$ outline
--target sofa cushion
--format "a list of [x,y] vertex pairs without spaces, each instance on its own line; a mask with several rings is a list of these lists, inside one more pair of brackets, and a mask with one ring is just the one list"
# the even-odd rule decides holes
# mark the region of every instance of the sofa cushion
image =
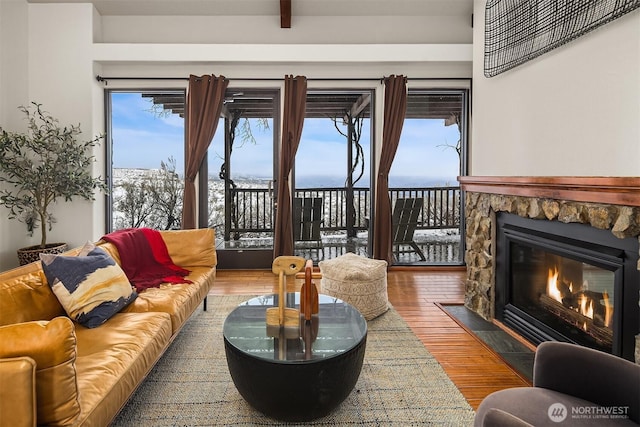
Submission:
[[156,287],[163,283],[183,283],[188,280],[183,278],[190,272],[175,264],[170,257],[163,239],[158,230],[142,227],[144,228],[129,228],[117,230],[103,236],[102,240],[112,243],[116,247],[119,254],[119,263],[132,285],[140,292],[151,287]]
[[133,301],[137,295],[131,286],[125,274],[116,262],[102,248],[97,248],[91,243],[87,243],[77,256],[71,256],[47,254],[41,254],[42,266],[53,291],[69,316],[80,324],[89,328],[94,328],[102,324]]
[[36,320],[49,320],[66,313],[48,285],[46,278],[40,267],[40,263],[33,263],[15,269],[0,273],[0,326]]
[[175,264],[184,267],[212,267],[217,265],[217,257],[215,247],[215,234],[213,229],[205,229],[177,230],[169,230],[159,231],[165,243],[170,257]]
[[[217,256],[215,248],[215,233],[213,229],[192,229],[190,230],[161,230],[160,234],[166,246],[170,257],[173,263],[181,267],[213,267],[217,265]],[[102,248],[110,254],[118,264],[121,264],[120,254],[114,244],[101,239],[97,245]]]
[[0,326],[0,358],[12,358],[26,356],[34,360],[36,364],[36,381],[37,415],[39,425],[70,425],[77,419],[80,413],[80,409],[76,379],[76,339],[74,323],[68,317],[57,317],[49,321],[36,321],[4,326]]
[[207,295],[215,279],[215,271],[210,268],[200,267],[190,267],[190,274],[185,277],[193,283],[169,284],[163,284],[156,288],[149,288],[140,293],[134,302],[121,311],[124,312],[139,312],[137,313],[156,311],[170,314],[174,334],[182,327],[184,323],[202,302]]
[[76,329],[78,355],[76,363],[79,399],[82,408],[80,423],[87,426],[107,426],[154,365],[171,341],[172,331],[169,314],[149,311],[149,313],[119,313],[112,317],[104,327],[90,330],[79,325]]

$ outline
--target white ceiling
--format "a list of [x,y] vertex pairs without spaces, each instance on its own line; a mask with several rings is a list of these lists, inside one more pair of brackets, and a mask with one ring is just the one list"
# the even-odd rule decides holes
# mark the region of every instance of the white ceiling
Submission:
[[[92,3],[101,15],[216,15],[222,16],[263,15],[280,15],[280,0],[26,0],[30,3]],[[471,16],[473,5],[473,0],[292,0],[292,20],[297,16],[431,16],[454,15]]]

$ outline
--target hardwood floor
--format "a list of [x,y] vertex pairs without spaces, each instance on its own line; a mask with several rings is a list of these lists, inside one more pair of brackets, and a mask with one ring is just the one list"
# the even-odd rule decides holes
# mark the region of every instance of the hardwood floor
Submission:
[[[388,291],[389,301],[421,340],[432,355],[437,359],[451,379],[475,410],[486,395],[494,391],[517,386],[531,385],[484,344],[461,326],[441,309],[437,304],[462,304],[464,300],[464,270],[457,269],[443,270],[407,269],[391,269],[388,274]],[[218,270],[214,287],[209,293],[213,295],[238,294],[250,295],[277,292],[277,277],[268,270]],[[300,284],[294,284],[296,291]]]

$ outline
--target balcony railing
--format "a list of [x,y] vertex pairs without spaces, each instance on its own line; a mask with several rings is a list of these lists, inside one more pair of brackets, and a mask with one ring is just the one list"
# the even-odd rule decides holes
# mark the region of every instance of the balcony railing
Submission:
[[[297,189],[293,197],[318,197],[323,199],[323,221],[320,232],[346,232],[348,236],[353,236],[359,231],[367,230],[371,211],[369,192],[369,188],[354,188],[352,193],[341,187],[334,188],[319,188]],[[273,210],[274,200],[269,189],[263,188],[231,189],[233,201],[230,215],[225,216],[224,240],[228,241],[241,235],[269,233],[273,231]],[[418,219],[419,223],[418,229],[428,230],[433,229],[457,229],[460,225],[460,199],[461,195],[459,187],[428,187],[424,188],[393,188],[389,190],[392,206],[397,198],[423,198],[424,203]],[[353,202],[348,203],[352,196]]]

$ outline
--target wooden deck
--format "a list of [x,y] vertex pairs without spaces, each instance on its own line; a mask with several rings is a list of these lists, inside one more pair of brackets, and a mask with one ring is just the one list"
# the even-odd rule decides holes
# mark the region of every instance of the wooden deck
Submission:
[[[462,304],[464,299],[464,269],[441,270],[408,268],[402,269],[393,268],[388,274],[388,289],[389,301],[410,326],[433,356],[437,359],[452,380],[475,410],[486,395],[494,391],[512,387],[531,385],[511,368],[495,353],[474,336],[468,332],[442,310],[437,304]],[[233,294],[257,294],[277,292],[277,277],[272,274],[270,270],[219,270],[214,288],[209,292],[214,295]]]

